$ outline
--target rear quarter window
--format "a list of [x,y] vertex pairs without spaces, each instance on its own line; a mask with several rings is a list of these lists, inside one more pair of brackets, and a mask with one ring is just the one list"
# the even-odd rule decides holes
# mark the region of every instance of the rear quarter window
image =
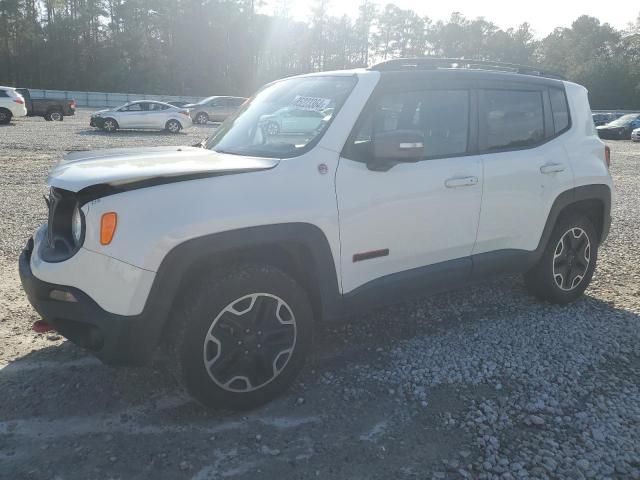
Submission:
[[0,89],[0,97],[6,98],[10,96],[9,95],[7,91],[5,90]]
[[503,150],[525,148],[534,146],[540,143],[545,138],[543,100],[541,91],[513,90],[484,90],[481,105],[480,119],[482,123],[480,144],[482,150]]
[[555,133],[558,134],[563,132],[568,128],[570,123],[569,116],[568,106],[565,92],[563,90],[556,88],[550,88],[549,93]]

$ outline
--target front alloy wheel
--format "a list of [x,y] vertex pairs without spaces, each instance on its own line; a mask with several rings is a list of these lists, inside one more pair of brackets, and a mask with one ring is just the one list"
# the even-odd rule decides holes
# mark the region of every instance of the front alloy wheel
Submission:
[[248,264],[228,267],[205,276],[183,301],[184,305],[178,312],[175,335],[170,335],[181,367],[182,381],[191,395],[207,406],[238,410],[253,408],[265,403],[283,392],[295,379],[302,367],[311,346],[313,327],[313,314],[306,291],[288,274],[274,266],[262,264]]
[[114,132],[117,128],[117,124],[115,120],[109,118],[104,121],[103,125],[103,129],[108,132]]
[[248,392],[259,389],[275,379],[286,366],[295,347],[296,341],[296,320],[290,307],[285,301],[274,295],[266,293],[254,293],[237,299],[225,307],[214,320],[204,342],[203,357],[209,376],[219,387],[232,392]]

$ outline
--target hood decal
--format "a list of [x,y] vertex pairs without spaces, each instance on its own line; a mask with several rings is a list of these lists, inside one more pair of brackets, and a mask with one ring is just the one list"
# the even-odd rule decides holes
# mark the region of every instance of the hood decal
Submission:
[[129,191],[161,185],[185,181],[229,175],[267,170],[274,168],[278,163],[274,163],[273,165],[262,168],[242,169],[238,169],[226,171],[215,171],[183,174],[181,175],[152,177],[144,179],[140,179],[126,183],[114,184],[108,184],[104,183],[92,185],[84,188],[77,192],[76,196],[81,206],[93,200]]

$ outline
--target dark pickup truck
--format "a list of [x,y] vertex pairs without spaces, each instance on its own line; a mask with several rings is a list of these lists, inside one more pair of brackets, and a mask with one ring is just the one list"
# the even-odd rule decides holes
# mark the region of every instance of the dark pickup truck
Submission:
[[18,88],[16,89],[24,98],[27,111],[27,116],[42,116],[48,121],[62,121],[65,116],[75,115],[76,105],[75,100],[71,100],[47,98],[32,98],[29,90],[25,88]]

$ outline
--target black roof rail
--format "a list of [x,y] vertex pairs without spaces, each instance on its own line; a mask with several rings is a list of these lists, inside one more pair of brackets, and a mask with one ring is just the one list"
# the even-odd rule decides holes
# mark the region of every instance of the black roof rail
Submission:
[[492,61],[457,58],[423,57],[415,58],[401,58],[384,61],[369,67],[370,70],[383,71],[414,70],[447,69],[472,69],[513,73],[529,75],[565,80],[567,79],[559,74],[545,70],[539,67]]

